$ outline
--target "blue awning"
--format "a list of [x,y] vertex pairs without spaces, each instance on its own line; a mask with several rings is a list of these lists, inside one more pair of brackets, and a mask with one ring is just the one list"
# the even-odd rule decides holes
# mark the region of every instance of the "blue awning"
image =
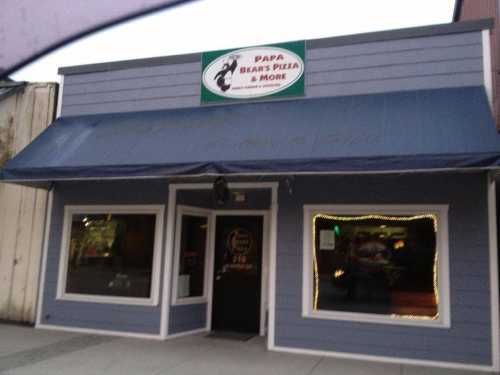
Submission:
[[0,177],[4,180],[20,182],[83,178],[130,177],[155,177],[180,175],[323,172],[371,172],[446,169],[495,168],[500,166],[500,138],[495,127],[484,90],[480,87],[472,87],[318,99],[254,103],[158,111],[59,118],[28,146],[6,164]]

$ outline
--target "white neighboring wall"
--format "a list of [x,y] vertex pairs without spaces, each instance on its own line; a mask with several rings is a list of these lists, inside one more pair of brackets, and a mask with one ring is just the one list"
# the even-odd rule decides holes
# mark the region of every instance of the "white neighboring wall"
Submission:
[[[0,183],[0,319],[33,323],[35,318],[39,270],[42,246],[47,192],[43,190],[19,186],[11,184]],[[57,87],[56,83],[29,83],[23,88],[0,100],[0,169],[6,160],[20,151],[45,128],[52,122],[54,116]]]

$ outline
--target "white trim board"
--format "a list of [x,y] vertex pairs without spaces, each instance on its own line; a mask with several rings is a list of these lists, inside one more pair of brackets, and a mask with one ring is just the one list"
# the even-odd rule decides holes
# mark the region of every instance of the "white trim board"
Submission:
[[268,349],[271,351],[305,355],[319,356],[336,358],[347,359],[359,361],[366,361],[380,363],[390,363],[403,365],[424,366],[444,368],[488,372],[497,371],[493,366],[481,365],[472,365],[452,362],[448,362],[402,358],[381,356],[353,354],[349,353],[339,352],[308,349],[303,349],[280,346],[274,346]]
[[[56,300],[65,301],[90,302],[131,305],[137,305],[156,306],[159,302],[161,253],[163,229],[164,209],[164,205],[139,205],[115,204],[113,205],[68,205],[64,206],[64,213],[59,261]],[[151,275],[151,289],[149,298],[139,298],[83,294],[67,293],[65,289],[66,288],[69,248],[72,218],[76,214],[150,214],[155,215],[155,227],[154,240],[153,261]]]
[[129,337],[134,338],[147,339],[162,340],[163,338],[158,334],[150,334],[130,332],[123,331],[107,330],[87,328],[69,327],[60,325],[42,324],[37,324],[35,328],[40,329],[53,330],[57,331],[72,332],[87,334],[92,334],[110,336]]
[[487,181],[488,222],[489,236],[490,290],[491,320],[492,348],[492,363],[495,371],[500,371],[500,329],[499,290],[498,250],[497,216],[496,197],[496,181],[489,175]]
[[168,339],[173,339],[191,335],[202,333],[206,333],[207,331],[205,327],[197,329],[181,332],[177,333],[168,335],[167,338]]
[[60,83],[58,85],[58,91],[56,107],[56,118],[57,120],[60,116],[61,118],[62,110],[63,93],[64,85],[64,75],[59,75],[60,79]]
[[483,72],[483,76],[484,86],[488,100],[489,105],[492,112],[494,113],[493,92],[492,66],[492,62],[490,32],[489,28],[481,31],[482,37],[482,52]]
[[168,329],[170,313],[170,300],[171,280],[174,246],[175,222],[176,200],[176,196],[177,190],[169,184],[169,187],[167,209],[167,223],[165,239],[163,264],[164,266],[162,292],[161,317],[160,320],[160,334],[163,339],[166,339],[168,335]]
[[276,276],[277,254],[277,234],[278,212],[278,183],[272,187],[271,194],[270,226],[269,243],[269,272],[268,295],[268,316],[267,347],[269,351],[274,346],[275,340],[275,314],[276,292]]
[[269,262],[270,258],[269,255],[270,251],[269,240],[270,236],[269,233],[271,229],[269,225],[270,220],[269,216],[269,212],[266,212],[263,217],[263,229],[262,248],[261,271],[261,289],[260,293],[261,297],[260,302],[260,321],[259,328],[260,326],[259,336],[265,336],[267,332],[268,328],[266,322],[266,317],[268,316],[269,296]]
[[44,300],[45,281],[46,269],[48,254],[48,248],[50,232],[52,215],[53,211],[53,200],[54,192],[52,187],[48,193],[48,197],[46,211],[43,246],[42,251],[42,260],[41,269],[39,275],[39,284],[37,306],[35,325],[37,328],[41,323],[42,319],[43,298]]
[[[175,228],[173,267],[172,276],[172,298],[171,305],[175,306],[180,305],[186,305],[206,303],[208,299],[209,265],[209,257],[211,246],[211,239],[213,235],[213,219],[212,210],[203,208],[183,205],[177,205],[177,210]],[[180,261],[180,252],[182,232],[182,218],[184,215],[200,217],[204,217],[207,221],[207,225],[205,251],[203,271],[204,271],[203,286],[203,293],[201,296],[189,297],[178,297],[178,285]]]

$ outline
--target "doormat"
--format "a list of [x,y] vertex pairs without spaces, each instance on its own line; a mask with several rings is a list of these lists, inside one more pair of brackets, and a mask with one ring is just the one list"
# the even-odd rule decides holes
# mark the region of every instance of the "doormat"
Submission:
[[209,333],[206,337],[208,338],[223,339],[241,341],[247,341],[256,336],[256,334],[252,333],[237,332],[225,331],[216,331]]

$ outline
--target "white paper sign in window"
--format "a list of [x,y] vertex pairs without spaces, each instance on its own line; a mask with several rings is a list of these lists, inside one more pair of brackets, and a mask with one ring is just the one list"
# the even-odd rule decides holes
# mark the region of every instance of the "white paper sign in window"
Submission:
[[335,231],[331,230],[321,230],[320,233],[320,246],[319,246],[321,250],[334,250],[335,248]]

